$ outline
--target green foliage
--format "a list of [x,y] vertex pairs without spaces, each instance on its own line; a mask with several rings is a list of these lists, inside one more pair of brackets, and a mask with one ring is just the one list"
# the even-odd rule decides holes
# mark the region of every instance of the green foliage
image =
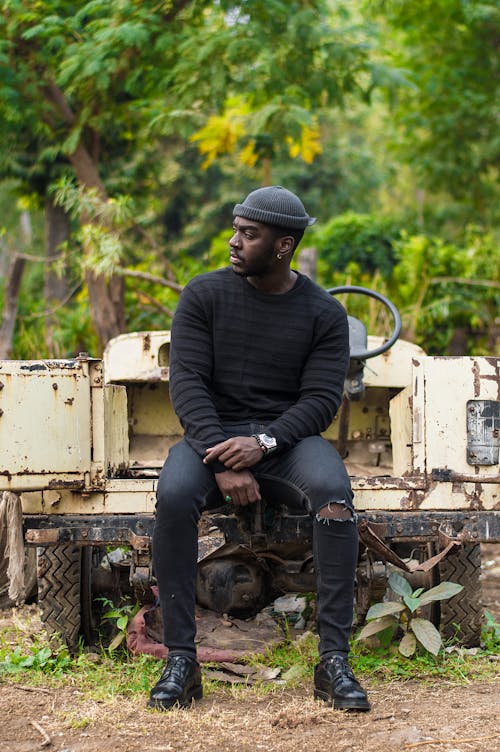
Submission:
[[466,351],[471,354],[494,353],[498,351],[498,328],[495,324],[500,296],[500,261],[497,245],[493,236],[473,227],[468,229],[462,244],[447,242],[442,239],[423,235],[405,236],[397,243],[398,262],[394,269],[392,287],[395,294],[395,301],[403,313],[404,336],[420,344],[430,354],[445,354],[453,343],[453,338],[458,329],[463,332],[468,341],[462,347],[461,355]]
[[395,242],[399,236],[399,230],[392,219],[378,215],[368,214],[360,214],[350,211],[333,218],[314,233],[313,242],[321,255],[323,261],[333,269],[337,270],[344,269],[350,264],[356,264],[358,268],[371,275],[379,272],[385,277],[390,275],[396,261]]
[[492,654],[496,654],[500,653],[500,624],[496,622],[491,612],[485,610],[484,614],[485,622],[482,633],[482,642],[485,650]]
[[11,652],[6,652],[0,649],[0,673],[15,674],[31,671],[60,676],[70,667],[72,660],[66,647],[56,642],[50,645],[40,643],[36,642],[27,650],[23,650],[19,645]]
[[137,602],[133,603],[128,599],[122,599],[120,603],[116,605],[108,598],[103,597],[98,599],[103,605],[104,610],[101,616],[101,619],[112,623],[117,631],[116,635],[112,639],[108,646],[108,650],[112,651],[119,647],[124,642],[126,638],[128,624],[137,613],[140,607]]
[[402,631],[403,635],[399,643],[398,649],[401,654],[407,657],[412,656],[417,648],[417,642],[421,644],[425,650],[437,656],[442,645],[441,635],[430,621],[419,616],[420,610],[423,606],[436,601],[448,599],[462,590],[463,586],[455,583],[447,582],[442,582],[437,586],[426,591],[421,588],[413,591],[408,581],[402,576],[394,572],[389,577],[388,583],[390,587],[396,594],[401,596],[402,602],[389,601],[375,604],[369,609],[366,618],[367,623],[357,636],[357,640],[363,640],[389,629],[393,632]]
[[428,187],[434,192],[443,191],[462,202],[462,216],[473,222],[478,216],[492,224],[498,216],[498,172],[500,164],[497,111],[499,74],[498,33],[500,10],[497,3],[480,0],[425,0],[421,2],[364,2],[366,12],[378,12],[382,42],[385,47],[385,59],[392,65],[405,70],[410,85],[401,87],[396,97],[392,90],[390,118],[396,121],[399,130],[393,139],[401,156],[411,164],[421,187]]
[[[230,223],[232,206],[263,180],[283,184],[298,192],[311,213],[318,217],[318,228],[303,241],[320,247],[319,282],[327,287],[348,282],[374,288],[388,295],[403,312],[404,334],[432,354],[498,353],[498,247],[493,228],[499,205],[497,195],[499,152],[496,117],[498,58],[495,45],[498,9],[493,2],[441,0],[435,3],[271,1],[239,4],[229,2],[167,3],[89,0],[75,7],[59,0],[30,3],[4,0],[0,20],[0,179],[10,176],[12,195],[32,196],[30,208],[38,229],[34,248],[27,249],[10,233],[15,199],[0,202],[7,234],[0,237],[0,273],[13,249],[43,256],[42,206],[56,184],[64,204],[73,214],[73,233],[58,265],[74,295],[53,314],[53,348],[46,341],[43,265],[26,262],[14,347],[15,357],[68,356],[83,349],[99,355],[83,278],[89,268],[108,277],[122,265],[184,283],[196,273],[227,263],[224,230]],[[178,295],[144,280],[126,279],[127,329],[168,328]],[[215,161],[207,171],[189,137],[214,122]],[[367,311],[370,333],[386,333],[386,318],[367,303],[354,303],[353,315]],[[95,172],[90,182],[77,158],[83,148]],[[94,191],[81,190],[88,181]]]

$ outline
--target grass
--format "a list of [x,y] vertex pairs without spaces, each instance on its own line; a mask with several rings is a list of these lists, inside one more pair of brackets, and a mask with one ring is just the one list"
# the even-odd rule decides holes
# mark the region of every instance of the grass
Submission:
[[[70,682],[73,687],[97,702],[110,702],[119,697],[146,695],[159,676],[160,662],[148,656],[131,657],[123,647],[111,653],[106,650],[91,654],[83,649],[75,656],[71,656],[64,645],[54,637],[49,638],[36,624],[36,611],[32,611],[32,620],[13,619],[0,633],[0,679],[38,686],[56,686]],[[435,657],[422,651],[409,658],[403,657],[393,645],[367,646],[358,642],[353,643],[351,663],[355,672],[361,680],[369,676],[371,682],[383,683],[396,681],[444,679],[454,683],[466,683],[474,680],[491,681],[498,677],[498,659],[500,652],[500,630],[491,618],[486,623],[483,638],[484,647],[475,651],[455,649],[451,652],[442,651]],[[310,683],[314,666],[317,661],[317,637],[310,632],[293,639],[290,634],[281,645],[270,650],[264,656],[248,657],[249,665],[264,665],[282,669],[277,682],[262,682],[250,687],[243,685],[230,688],[231,694],[256,693],[260,695],[301,685],[305,681]],[[219,682],[206,681],[204,694],[208,695],[228,688]]]

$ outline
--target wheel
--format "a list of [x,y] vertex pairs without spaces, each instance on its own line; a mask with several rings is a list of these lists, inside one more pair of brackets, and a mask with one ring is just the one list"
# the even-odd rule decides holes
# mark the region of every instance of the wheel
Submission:
[[445,601],[441,601],[440,610],[441,631],[445,639],[456,638],[464,647],[474,647],[480,644],[483,616],[482,596],[480,579],[481,567],[481,552],[479,543],[466,543],[439,563],[440,580],[453,582],[463,585],[463,590],[451,599]]
[[78,646],[81,618],[81,572],[82,548],[75,545],[58,545],[60,546],[37,548],[37,555],[38,602],[42,621],[50,633],[59,633],[67,644],[69,649],[74,652]]
[[[358,286],[347,285],[327,289],[327,292],[332,295],[338,295],[346,293],[359,294],[374,298],[382,303],[391,313],[393,320],[393,330],[390,336],[384,344],[372,350],[367,350],[365,345],[361,344],[362,338],[356,342],[357,336],[351,344],[351,350],[350,355],[351,359],[363,361],[381,354],[391,348],[398,338],[401,331],[402,324],[399,312],[393,303],[380,293],[371,289]],[[357,325],[364,326],[356,319],[349,317],[350,321],[349,326],[355,330]]]
[[128,581],[128,570],[122,572],[119,567],[111,567],[108,572],[100,566],[106,551],[105,547],[93,546],[79,546],[72,544],[37,549],[38,601],[42,620],[49,633],[59,633],[72,653],[77,650],[81,638],[86,645],[95,645],[97,638],[104,644],[114,636],[112,623],[101,623],[102,615],[109,607],[103,604],[103,599],[108,603],[119,603],[126,590],[125,586]]

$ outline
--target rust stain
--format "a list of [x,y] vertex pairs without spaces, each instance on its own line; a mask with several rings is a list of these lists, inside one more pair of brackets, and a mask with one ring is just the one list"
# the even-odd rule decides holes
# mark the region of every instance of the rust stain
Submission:
[[151,336],[148,332],[147,334],[143,336],[143,351],[145,352],[149,352],[151,348]]
[[473,375],[474,393],[474,397],[478,398],[480,394],[480,375],[478,363],[477,361],[473,361],[472,371]]
[[84,484],[82,480],[72,480],[66,481],[58,479],[51,479],[48,483],[47,487],[54,490],[61,489],[73,489],[78,490],[83,488]]

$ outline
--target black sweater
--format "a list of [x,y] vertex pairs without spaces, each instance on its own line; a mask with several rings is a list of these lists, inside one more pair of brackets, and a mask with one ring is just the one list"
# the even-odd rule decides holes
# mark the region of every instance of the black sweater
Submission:
[[173,320],[170,361],[170,386],[172,402],[190,444],[203,457],[207,448],[228,438],[222,424],[248,421],[265,424],[265,432],[277,438],[278,452],[288,449],[301,439],[325,431],[340,405],[349,356],[347,316],[340,303],[301,273],[293,288],[285,294],[267,294],[256,289],[245,279],[236,275],[229,267],[195,277],[184,289]]

